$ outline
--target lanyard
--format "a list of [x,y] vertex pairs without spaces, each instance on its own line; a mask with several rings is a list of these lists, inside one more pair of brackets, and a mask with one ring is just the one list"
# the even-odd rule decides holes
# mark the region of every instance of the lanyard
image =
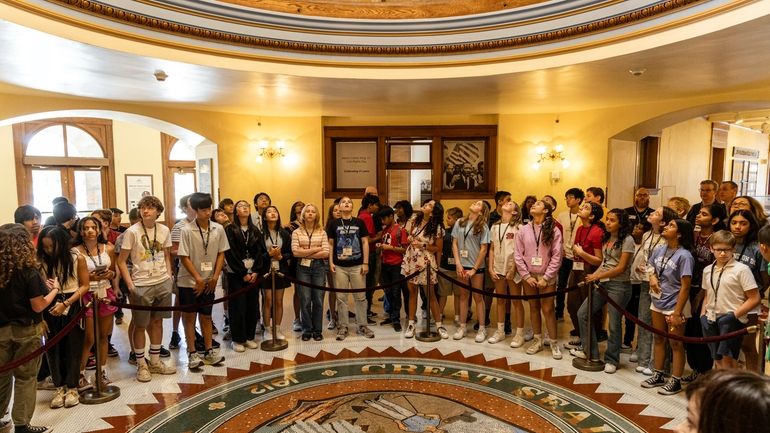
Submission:
[[[153,240],[154,241],[150,242],[147,232],[147,230],[143,223],[142,222],[142,227],[144,232],[144,236],[147,240],[153,261],[155,257],[156,252],[155,247],[157,240],[157,226],[154,227],[154,235]],[[98,251],[98,246],[97,249]]]
[[97,262],[91,254],[88,248],[85,244],[83,244],[84,250],[85,248],[88,257],[95,267],[101,266],[102,264],[102,259],[100,254],[99,251],[98,243],[97,242],[96,251],[96,256],[98,259],[98,265]]
[[[742,258],[743,259],[748,243],[744,243],[742,248],[741,251],[740,255],[736,258],[738,262],[744,263],[743,262]],[[752,271],[753,273],[753,268]]]
[[574,221],[571,216],[572,215],[571,212],[568,216],[570,220],[570,236],[569,236],[571,239],[573,232],[574,234],[574,229],[577,221],[579,218],[580,217],[576,214]]
[[303,229],[308,237],[308,247],[306,248],[310,249],[311,248],[312,240],[313,235],[315,231],[315,228],[313,228],[313,232],[312,230],[308,235],[308,233],[305,227],[303,225]]
[[[608,258],[611,252],[614,248],[615,243],[620,241],[619,238],[615,238],[615,242],[612,242],[612,238],[610,238],[603,246],[603,254],[602,265],[603,267],[606,263],[607,265]],[[613,247],[607,248],[612,243]],[[622,248],[621,246],[621,250],[622,252]]]
[[246,231],[245,229],[244,231],[242,226],[241,229],[241,234],[244,240],[244,244],[247,246],[248,246],[250,235],[250,231],[247,225]]
[[[413,238],[417,238],[418,236],[424,232],[428,224],[428,220],[424,220],[426,221],[423,221],[420,227],[413,227],[412,230],[412,236]],[[419,230],[414,231],[416,230],[414,229],[419,228]]]
[[464,231],[463,242],[463,246],[465,249],[465,245],[467,240],[468,235],[470,234],[473,229],[473,225],[471,223],[467,231]]
[[[653,232],[651,230],[646,240],[643,237],[640,247],[636,249],[630,263],[634,263],[635,260],[638,254],[644,247],[645,242],[649,242],[650,241],[652,236],[653,236]],[[660,239],[659,237],[658,242]],[[657,246],[657,241],[656,244]]]
[[280,235],[276,229],[275,231],[276,235],[276,239],[274,241],[272,235],[273,230],[268,229],[266,232],[267,234],[267,236],[270,241],[272,246],[277,246],[277,243],[280,238]]
[[[507,232],[511,225],[510,223],[507,223],[505,230],[500,232],[499,238],[499,242],[501,245],[503,241]],[[502,226],[502,223],[499,225]]]
[[710,278],[711,280],[712,289],[714,292],[714,307],[716,307],[718,292],[721,282],[722,275],[727,265],[727,264],[724,265],[721,270],[718,277],[716,285],[714,283],[713,278],[715,271],[714,273],[716,266],[716,262],[715,262],[711,272]]
[[204,240],[203,231],[196,218],[196,225],[198,228],[201,239],[203,244],[204,250],[204,256],[208,256],[207,250],[208,250],[209,243],[210,239],[210,234],[212,229],[211,225],[206,232],[206,236]]
[[591,224],[585,232],[585,236],[583,237],[582,241],[578,241],[578,246],[579,244],[582,248],[584,245],[584,244],[589,236],[592,229],[593,229],[594,225],[595,224]]
[[676,252],[676,250],[674,250],[670,256],[669,255],[667,260],[666,257],[666,253],[668,252],[668,246],[664,252],[661,262],[661,267],[658,271],[656,267],[657,275],[659,280],[662,279],[662,275],[667,265],[670,261],[673,256]]
[[531,225],[533,233],[535,237],[536,243],[536,252],[539,256],[539,249],[540,241],[542,233],[542,227],[541,225],[541,229],[539,234],[535,229],[535,223],[532,223]]
[[350,223],[346,226],[345,225],[345,220],[341,218],[340,221],[340,223],[344,231],[344,233],[346,237],[349,236],[351,228],[352,228],[352,218],[350,219],[349,220]]

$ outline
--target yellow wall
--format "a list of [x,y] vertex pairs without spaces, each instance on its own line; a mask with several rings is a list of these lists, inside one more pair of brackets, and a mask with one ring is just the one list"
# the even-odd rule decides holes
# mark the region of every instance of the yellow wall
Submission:
[[732,158],[734,146],[759,150],[760,154],[758,162],[758,169],[756,195],[765,195],[767,190],[768,172],[768,135],[749,129],[739,126],[731,125],[728,134],[728,146],[726,150],[724,174],[726,181],[732,178]]
[[[117,121],[113,121],[113,139],[115,162],[116,202],[118,208],[124,209],[123,221],[128,223],[125,178],[125,174],[148,174],[153,176],[153,195],[163,200],[164,195],[162,158],[160,140],[160,132],[155,129],[136,124]],[[165,215],[161,215],[159,221],[165,221]]]
[[10,179],[16,179],[13,146],[13,141],[12,126],[8,125],[6,126],[0,126],[0,173],[2,173],[2,181],[0,181],[0,197],[4,197],[0,202],[0,222],[4,223],[9,222],[13,222],[13,213],[18,206],[16,183]]

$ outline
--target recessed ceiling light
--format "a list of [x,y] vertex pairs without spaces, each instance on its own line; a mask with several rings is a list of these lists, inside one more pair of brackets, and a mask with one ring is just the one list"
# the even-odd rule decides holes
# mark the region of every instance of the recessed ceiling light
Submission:
[[647,70],[646,68],[631,68],[633,69],[629,69],[628,71],[631,75],[635,77],[639,77],[643,75]]
[[155,71],[153,75],[157,81],[161,82],[165,81],[168,77],[168,75],[163,70],[159,69]]

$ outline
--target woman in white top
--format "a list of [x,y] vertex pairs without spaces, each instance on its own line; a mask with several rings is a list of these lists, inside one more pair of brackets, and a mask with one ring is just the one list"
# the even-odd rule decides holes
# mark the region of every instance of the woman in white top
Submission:
[[[495,287],[496,294],[518,295],[522,294],[521,279],[517,272],[514,260],[515,238],[520,227],[521,214],[518,204],[512,200],[502,205],[502,218],[491,227],[491,241],[489,249],[489,272]],[[515,348],[523,346],[524,340],[524,310],[522,301],[518,299],[512,301],[513,322],[516,326],[516,332],[511,343],[511,347]],[[496,298],[498,325],[497,330],[487,342],[494,344],[505,339],[504,321],[507,299]]]
[[[78,223],[78,235],[74,242],[73,251],[85,258],[85,262],[88,269],[90,284],[89,291],[84,298],[84,302],[89,302],[95,295],[102,299],[113,301],[117,299],[110,283],[115,277],[115,262],[114,247],[103,238],[101,223],[96,217],[85,217]],[[113,316],[118,307],[100,303],[98,311],[100,321],[99,326],[100,344],[98,348],[102,367],[106,366],[109,336],[112,332],[113,322]],[[81,359],[81,371],[85,370],[88,357],[95,340],[94,332],[94,322],[91,311],[87,311],[85,325],[85,339],[83,347],[83,355]],[[109,383],[105,370],[102,368],[102,384]]]

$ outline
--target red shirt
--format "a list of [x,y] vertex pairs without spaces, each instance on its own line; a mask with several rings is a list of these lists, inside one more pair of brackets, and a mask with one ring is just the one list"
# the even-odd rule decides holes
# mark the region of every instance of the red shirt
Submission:
[[[383,228],[383,233],[382,244],[385,244],[396,247],[401,247],[405,248],[408,240],[407,232],[397,223],[393,223],[389,228]],[[403,259],[403,253],[390,250],[383,250],[381,258],[383,264],[393,266],[401,266]]]
[[366,226],[368,233],[369,231],[369,236],[375,236],[376,232],[373,218],[371,214],[364,210],[359,213],[358,218],[362,220]]
[[[601,250],[602,246],[602,240],[604,233],[602,229],[598,225],[594,224],[589,227],[588,228],[582,225],[576,229],[575,245],[580,245],[585,252],[593,256],[596,250]],[[586,263],[586,272],[590,272],[596,267]],[[582,261],[576,254],[575,261]]]

